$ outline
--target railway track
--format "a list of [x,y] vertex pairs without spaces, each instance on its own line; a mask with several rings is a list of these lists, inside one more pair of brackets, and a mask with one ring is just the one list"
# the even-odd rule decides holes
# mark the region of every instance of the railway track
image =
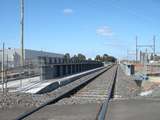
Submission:
[[[97,112],[97,119],[99,118],[98,116],[100,115],[103,110],[104,103],[108,102],[111,97],[112,95],[113,97],[113,88],[115,83],[115,79],[117,68],[117,66],[116,65],[112,66],[108,66],[108,67],[93,74],[79,79],[65,86],[61,89],[56,91],[56,92],[55,96],[51,99],[48,100],[43,104],[38,107],[24,113],[17,117],[15,120],[21,120],[31,115],[32,117],[33,113],[39,112],[38,111],[44,107],[47,108],[47,105],[50,105],[54,103],[57,105],[62,104],[60,105],[67,104],[74,104],[93,103],[99,103],[100,106],[98,107],[100,108]],[[68,102],[71,101],[73,102]]]
[[110,100],[114,98],[115,88],[117,75],[118,67],[116,67],[115,71],[112,77],[112,80],[109,85],[108,90],[108,98],[106,99],[105,100],[102,104],[96,119],[99,120],[105,120],[106,119],[106,115],[108,108],[108,107]]
[[110,69],[98,77],[96,78],[91,82],[85,86],[81,89],[76,92],[68,98],[65,98],[56,103],[57,104],[61,105],[66,104],[76,104],[93,103],[101,103],[108,98],[109,94],[108,95],[109,91],[109,88],[112,83],[114,75],[115,75],[116,66],[114,66],[114,67]]

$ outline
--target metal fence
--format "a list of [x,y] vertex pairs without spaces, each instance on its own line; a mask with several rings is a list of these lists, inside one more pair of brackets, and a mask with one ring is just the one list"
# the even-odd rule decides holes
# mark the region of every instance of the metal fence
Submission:
[[4,88],[8,89],[7,88],[7,83],[11,81],[21,80],[20,81],[20,87],[23,81],[24,80],[29,78],[38,77],[36,76],[40,77],[40,80],[52,79],[55,78],[73,74],[84,71],[99,67],[103,66],[103,63],[96,61],[86,60],[68,59],[58,58],[44,57],[40,57],[37,59],[32,59],[25,61],[25,65],[23,66],[10,67],[7,65],[5,65],[3,71],[0,71],[1,75],[0,77],[1,85],[4,92]]

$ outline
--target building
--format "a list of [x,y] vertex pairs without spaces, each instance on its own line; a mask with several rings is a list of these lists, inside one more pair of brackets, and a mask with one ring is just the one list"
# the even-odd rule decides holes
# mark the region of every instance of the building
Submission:
[[140,63],[143,64],[147,64],[149,61],[149,54],[146,52],[144,52],[140,51]]
[[[41,51],[26,49],[24,49],[24,60],[26,65],[29,64],[37,64],[39,63],[39,59],[43,57],[50,58],[60,59],[64,57],[64,55],[63,54],[59,54],[50,52]],[[4,52],[4,59],[5,63],[4,61],[5,66],[8,65],[9,67],[13,67],[20,66],[21,60],[21,51],[20,49],[12,48],[7,48],[9,49],[5,49]],[[1,49],[0,58],[0,64],[2,61],[2,51]]]

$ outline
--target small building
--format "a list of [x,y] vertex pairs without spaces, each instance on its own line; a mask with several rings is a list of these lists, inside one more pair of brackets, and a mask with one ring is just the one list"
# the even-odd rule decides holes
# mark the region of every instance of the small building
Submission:
[[134,74],[135,72],[135,68],[133,64],[123,63],[122,62],[121,67],[125,73],[125,74],[129,76]]

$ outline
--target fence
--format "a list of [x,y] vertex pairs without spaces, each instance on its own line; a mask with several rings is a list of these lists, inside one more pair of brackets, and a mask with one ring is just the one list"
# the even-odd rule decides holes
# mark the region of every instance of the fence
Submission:
[[19,86],[21,86],[22,82],[28,78],[32,78],[37,76],[40,77],[40,80],[46,80],[69,75],[81,72],[92,69],[97,68],[103,66],[103,63],[97,61],[85,60],[76,60],[70,59],[56,58],[44,57],[40,57],[36,60],[26,61],[24,66],[8,67],[5,66],[4,71],[0,71],[2,75],[3,73],[3,80],[1,76],[0,77],[1,83],[3,91],[4,91],[4,88],[7,88],[7,84],[10,80],[11,81],[19,80],[20,82]]

